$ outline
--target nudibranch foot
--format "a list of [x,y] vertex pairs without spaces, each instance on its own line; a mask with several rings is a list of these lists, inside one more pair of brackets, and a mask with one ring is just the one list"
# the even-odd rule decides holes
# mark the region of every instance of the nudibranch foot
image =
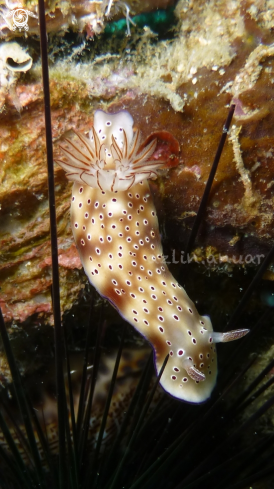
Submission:
[[[71,214],[71,225],[82,263],[89,280],[101,295],[109,300],[126,320],[136,328],[153,346],[156,369],[159,374],[167,354],[169,358],[160,381],[163,388],[171,395],[179,399],[195,403],[203,402],[210,396],[216,382],[217,366],[215,343],[221,341],[230,341],[244,336],[248,330],[238,330],[227,333],[214,333],[210,319],[206,316],[200,316],[194,304],[169,271],[164,259],[155,207],[147,180],[156,177],[159,170],[168,166],[162,159],[157,140],[149,138],[142,144],[139,131],[133,132],[133,118],[125,111],[114,114],[107,114],[99,110],[94,114],[94,125],[88,137],[77,135],[77,139],[67,140],[61,147],[65,158],[56,160],[74,183],[72,191]],[[166,155],[170,137],[166,133],[163,147]]]

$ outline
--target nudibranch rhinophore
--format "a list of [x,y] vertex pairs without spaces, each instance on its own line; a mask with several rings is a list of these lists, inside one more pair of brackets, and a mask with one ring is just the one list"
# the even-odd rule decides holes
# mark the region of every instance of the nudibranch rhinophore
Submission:
[[183,289],[172,276],[164,260],[155,208],[147,180],[156,178],[158,170],[164,167],[164,162],[155,160],[152,156],[156,147],[156,139],[142,145],[140,131],[133,132],[133,118],[125,111],[110,115],[98,109],[94,116],[94,125],[88,137],[78,134],[76,139],[67,140],[60,147],[65,158],[56,161],[66,171],[68,179],[73,181],[71,209],[71,223],[76,244],[88,279],[102,296],[108,299],[125,319],[130,323],[150,342],[153,348],[156,367],[158,373],[168,353],[169,359],[160,381],[163,388],[170,394],[179,399],[195,403],[203,402],[209,397],[216,382],[217,366],[215,343],[235,340],[245,335],[249,331],[244,329],[221,333],[214,332],[209,317],[199,315],[194,304]]

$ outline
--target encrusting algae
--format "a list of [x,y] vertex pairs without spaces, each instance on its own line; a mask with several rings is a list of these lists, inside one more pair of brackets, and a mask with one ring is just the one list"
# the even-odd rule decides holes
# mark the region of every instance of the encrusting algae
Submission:
[[[47,32],[64,35],[70,29],[76,32],[82,33],[86,39],[92,39],[103,32],[108,22],[115,18],[124,17],[126,21],[126,27],[125,34],[130,37],[130,24],[134,25],[131,16],[142,12],[146,12],[155,9],[162,9],[174,4],[176,0],[142,0],[141,2],[134,0],[128,0],[125,2],[122,0],[86,0],[82,1],[76,0],[72,2],[68,0],[64,0],[59,2],[49,0],[45,2]],[[16,1],[0,0],[0,38],[10,38],[20,35],[39,35],[38,16],[38,9],[37,2],[30,0]],[[22,21],[20,15],[27,19],[26,30],[24,27],[20,28]],[[20,30],[16,28],[19,25]]]

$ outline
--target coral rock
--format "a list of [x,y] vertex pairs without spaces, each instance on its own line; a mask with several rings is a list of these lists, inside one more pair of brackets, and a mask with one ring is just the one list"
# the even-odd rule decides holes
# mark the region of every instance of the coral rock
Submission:
[[[60,138],[74,129],[83,134],[89,131],[93,123],[91,115],[97,108],[114,112],[125,109],[131,113],[144,138],[153,132],[169,131],[180,144],[179,165],[153,183],[152,188],[163,234],[165,248],[171,259],[185,249],[188,233],[200,201],[231,101],[237,104],[234,120],[214,181],[205,218],[196,246],[197,261],[217,270],[231,271],[233,267],[258,266],[260,257],[266,254],[274,237],[273,224],[273,129],[274,125],[273,52],[274,35],[258,2],[258,16],[245,4],[210,1],[205,8],[204,2],[186,2],[182,0],[176,6],[178,22],[176,38],[169,40],[156,40],[150,29],[145,29],[134,49],[128,49],[127,40],[112,39],[118,50],[115,55],[99,43],[100,53],[92,60],[83,56],[83,62],[57,61],[50,71],[51,84],[52,128],[56,155]],[[14,107],[12,94],[7,94],[5,110],[0,118],[1,191],[1,299],[5,305],[4,312],[7,319],[15,318],[21,321],[34,311],[51,320],[49,309],[51,280],[49,234],[43,104],[43,95],[39,69],[32,69],[32,77],[16,85],[15,93],[22,107],[21,119]],[[68,309],[77,298],[86,280],[80,269],[69,224],[70,186],[60,169],[56,168],[56,202],[62,283],[61,295],[63,311]]]

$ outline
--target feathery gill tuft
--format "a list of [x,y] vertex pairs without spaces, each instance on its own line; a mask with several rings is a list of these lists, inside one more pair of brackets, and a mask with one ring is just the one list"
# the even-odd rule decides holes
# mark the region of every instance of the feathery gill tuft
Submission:
[[163,166],[163,162],[156,162],[149,159],[155,150],[156,146],[156,140],[151,141],[146,147],[142,149],[140,132],[138,129],[134,134],[132,129],[133,123],[132,117],[126,112],[120,112],[119,123],[117,125],[117,114],[107,114],[99,110],[95,112],[94,121],[94,127],[90,130],[89,139],[76,132],[79,140],[76,142],[65,139],[66,145],[59,145],[67,160],[56,160],[59,165],[67,172],[67,179],[88,185],[93,188],[98,188],[101,190],[114,192],[127,190],[144,179],[157,177],[157,170]]

